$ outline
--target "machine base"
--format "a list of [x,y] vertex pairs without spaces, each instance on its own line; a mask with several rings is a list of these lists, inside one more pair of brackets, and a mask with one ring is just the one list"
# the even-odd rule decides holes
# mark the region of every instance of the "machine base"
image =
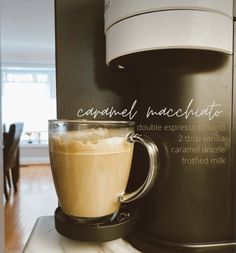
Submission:
[[236,241],[219,242],[196,244],[188,244],[176,243],[154,239],[149,237],[148,238],[143,235],[140,233],[137,233],[129,235],[128,240],[132,245],[143,253],[236,253]]

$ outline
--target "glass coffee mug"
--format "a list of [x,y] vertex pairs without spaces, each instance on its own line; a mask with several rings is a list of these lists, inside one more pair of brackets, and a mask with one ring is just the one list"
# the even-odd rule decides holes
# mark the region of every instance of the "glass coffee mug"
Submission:
[[[128,203],[146,194],[153,185],[157,175],[157,162],[158,150],[155,144],[148,137],[134,133],[134,122],[122,121],[104,121],[70,120],[49,120],[49,145],[51,169],[60,207],[64,213],[72,218],[85,221],[110,217],[114,217],[120,207],[121,203]],[[149,171],[147,177],[144,182],[136,191],[129,193],[125,192],[129,177],[133,154],[134,142],[139,142],[145,146],[149,155]]]

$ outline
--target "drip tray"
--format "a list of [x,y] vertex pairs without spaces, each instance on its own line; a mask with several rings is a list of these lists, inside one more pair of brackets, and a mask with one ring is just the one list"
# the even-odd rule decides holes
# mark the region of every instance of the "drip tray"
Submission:
[[96,223],[95,224],[91,223],[87,224],[76,222],[75,220],[70,218],[62,212],[61,208],[59,206],[55,211],[54,217],[55,219],[55,227],[57,231],[62,235],[70,239],[78,241],[91,242],[102,242],[109,241],[124,237],[131,233],[135,226],[138,215],[137,209],[133,207],[123,206],[119,211],[116,216],[112,221],[105,223],[100,224]]

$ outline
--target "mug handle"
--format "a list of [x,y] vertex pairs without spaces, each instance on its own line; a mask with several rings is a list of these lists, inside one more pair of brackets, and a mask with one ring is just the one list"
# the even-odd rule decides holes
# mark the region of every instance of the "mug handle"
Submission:
[[147,193],[152,187],[158,175],[159,169],[159,163],[158,159],[159,155],[159,151],[157,147],[153,141],[148,137],[144,135],[136,134],[132,133],[127,136],[127,140],[129,143],[133,143],[137,142],[140,143],[147,149],[149,157],[149,171],[147,176],[144,182],[138,189],[131,193],[123,193],[119,198],[119,202],[122,203],[128,203],[136,199],[141,197]]

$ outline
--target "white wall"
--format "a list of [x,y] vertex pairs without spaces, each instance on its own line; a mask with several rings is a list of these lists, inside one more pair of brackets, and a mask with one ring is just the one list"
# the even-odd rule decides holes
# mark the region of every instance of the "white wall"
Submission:
[[5,65],[32,65],[51,65],[55,64],[55,39],[54,16],[54,0],[9,0],[0,0],[1,4],[2,28],[1,33],[2,63]]
[[[0,252],[4,252],[4,218],[3,211],[4,213],[3,202],[3,164],[2,149],[2,145],[0,146],[0,152]],[[2,144],[2,129],[1,110],[0,111],[0,145],[1,143]],[[1,71],[0,73],[0,109],[1,107]],[[1,28],[1,10],[0,12],[0,30]],[[1,50],[0,52],[0,70],[1,68]],[[1,35],[0,37],[0,49],[1,47]],[[0,3],[0,11],[1,9],[1,1]],[[1,29],[0,31],[0,36],[1,34]]]
[[49,164],[49,155],[48,144],[21,144],[20,147],[20,163],[21,165],[36,164]]
[[25,67],[23,66],[32,67],[54,67],[55,63],[55,56],[54,51],[50,50],[43,49],[39,50],[27,50],[25,49],[21,50],[15,49],[17,50],[10,50],[6,49],[2,51],[2,63],[6,66],[10,66]]
[[233,3],[234,10],[233,8],[234,12],[233,14],[235,18],[236,14],[236,0],[234,0]]

